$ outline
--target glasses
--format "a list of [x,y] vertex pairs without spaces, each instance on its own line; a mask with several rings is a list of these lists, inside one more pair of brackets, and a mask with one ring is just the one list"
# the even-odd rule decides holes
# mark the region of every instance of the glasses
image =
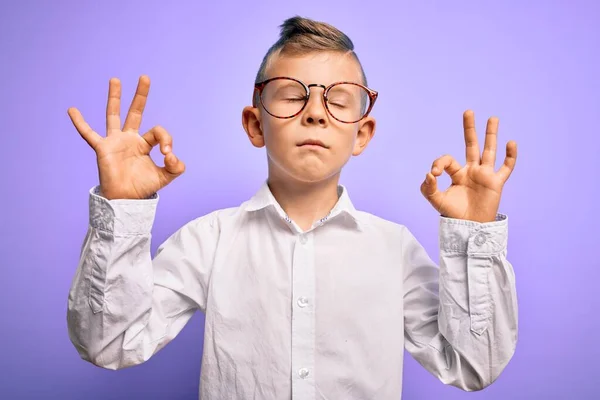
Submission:
[[[258,83],[255,86],[260,102],[267,113],[274,117],[284,119],[293,118],[303,111],[309,100],[311,87],[319,87],[323,89],[322,97],[326,109],[333,118],[342,123],[356,123],[366,117],[371,111],[379,93],[360,84],[351,82],[337,82],[327,86],[319,84],[312,84],[308,85],[299,80],[288,77],[274,77]],[[256,97],[253,97],[253,104],[256,108]]]

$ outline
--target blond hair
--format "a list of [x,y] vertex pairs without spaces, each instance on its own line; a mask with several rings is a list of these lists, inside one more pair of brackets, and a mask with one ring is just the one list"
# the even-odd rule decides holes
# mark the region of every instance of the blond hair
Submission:
[[367,79],[361,64],[354,50],[354,45],[350,38],[340,30],[329,24],[297,16],[285,20],[281,26],[280,37],[269,49],[263,59],[256,77],[255,84],[267,79],[266,71],[271,61],[280,55],[302,55],[322,51],[330,51],[350,54],[357,62],[360,68],[362,83],[367,87]]

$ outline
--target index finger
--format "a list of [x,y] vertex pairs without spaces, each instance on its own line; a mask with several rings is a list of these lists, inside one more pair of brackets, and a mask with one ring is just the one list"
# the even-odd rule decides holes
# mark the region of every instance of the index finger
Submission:
[[463,115],[463,120],[464,134],[466,149],[466,163],[480,163],[480,152],[475,127],[474,112],[471,110],[466,110]]
[[140,127],[143,113],[146,103],[150,85],[150,80],[148,76],[144,75],[139,78],[139,79],[135,94],[131,104],[123,127],[123,131],[133,130],[134,131],[138,131]]

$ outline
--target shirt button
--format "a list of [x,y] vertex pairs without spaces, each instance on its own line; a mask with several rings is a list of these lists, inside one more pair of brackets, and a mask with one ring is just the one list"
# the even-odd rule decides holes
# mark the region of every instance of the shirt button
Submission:
[[306,244],[307,240],[306,235],[302,234],[301,236],[300,234],[300,240],[301,244]]
[[306,307],[308,304],[308,299],[305,297],[303,296],[299,298],[297,302],[298,306],[302,308]]
[[299,376],[303,379],[305,379],[307,378],[309,374],[309,370],[306,368],[301,368],[298,372]]
[[484,234],[482,233],[478,233],[475,237],[474,242],[475,240],[475,244],[479,246],[483,245],[486,241],[486,238]]

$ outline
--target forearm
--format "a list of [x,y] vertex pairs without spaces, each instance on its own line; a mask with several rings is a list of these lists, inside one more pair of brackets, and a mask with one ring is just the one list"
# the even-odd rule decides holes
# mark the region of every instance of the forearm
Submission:
[[150,241],[147,236],[114,238],[113,234],[90,226],[82,252],[79,265],[69,293],[67,316],[70,338],[83,359],[102,367],[113,368],[120,368],[128,364],[144,362],[142,359],[125,361],[126,356],[123,348],[126,344],[126,336],[131,336],[131,332],[139,332],[144,330],[144,323],[151,311],[152,287],[152,274],[151,263],[143,263],[143,253],[149,251],[144,243]]
[[514,270],[506,257],[507,223],[505,216],[500,216],[499,221],[482,224],[472,223],[468,221],[452,220],[442,221],[441,228],[440,259],[440,309],[439,326],[440,332],[452,347],[451,358],[459,356],[465,359],[479,378],[479,386],[483,388],[495,381],[507,364],[514,352],[517,338],[518,316]]
[[415,261],[420,262],[419,283],[414,290],[422,300],[421,308],[408,318],[412,326],[407,342],[407,347],[423,365],[443,382],[468,391],[482,389],[496,380],[514,353],[517,337],[517,305],[514,272],[506,257],[507,220],[482,224],[467,221],[443,219],[440,229],[440,253],[439,286],[434,269],[420,252]]
[[159,284],[161,267],[170,264],[176,252],[173,247],[152,261],[150,246],[151,236],[150,232],[154,217],[156,202],[148,201],[130,201],[111,203],[97,196],[90,196],[90,223],[81,254],[80,261],[69,294],[67,317],[70,338],[82,358],[104,368],[117,369],[139,364],[147,360],[176,335],[193,312],[194,304],[185,296],[168,288],[174,285],[167,282]]

